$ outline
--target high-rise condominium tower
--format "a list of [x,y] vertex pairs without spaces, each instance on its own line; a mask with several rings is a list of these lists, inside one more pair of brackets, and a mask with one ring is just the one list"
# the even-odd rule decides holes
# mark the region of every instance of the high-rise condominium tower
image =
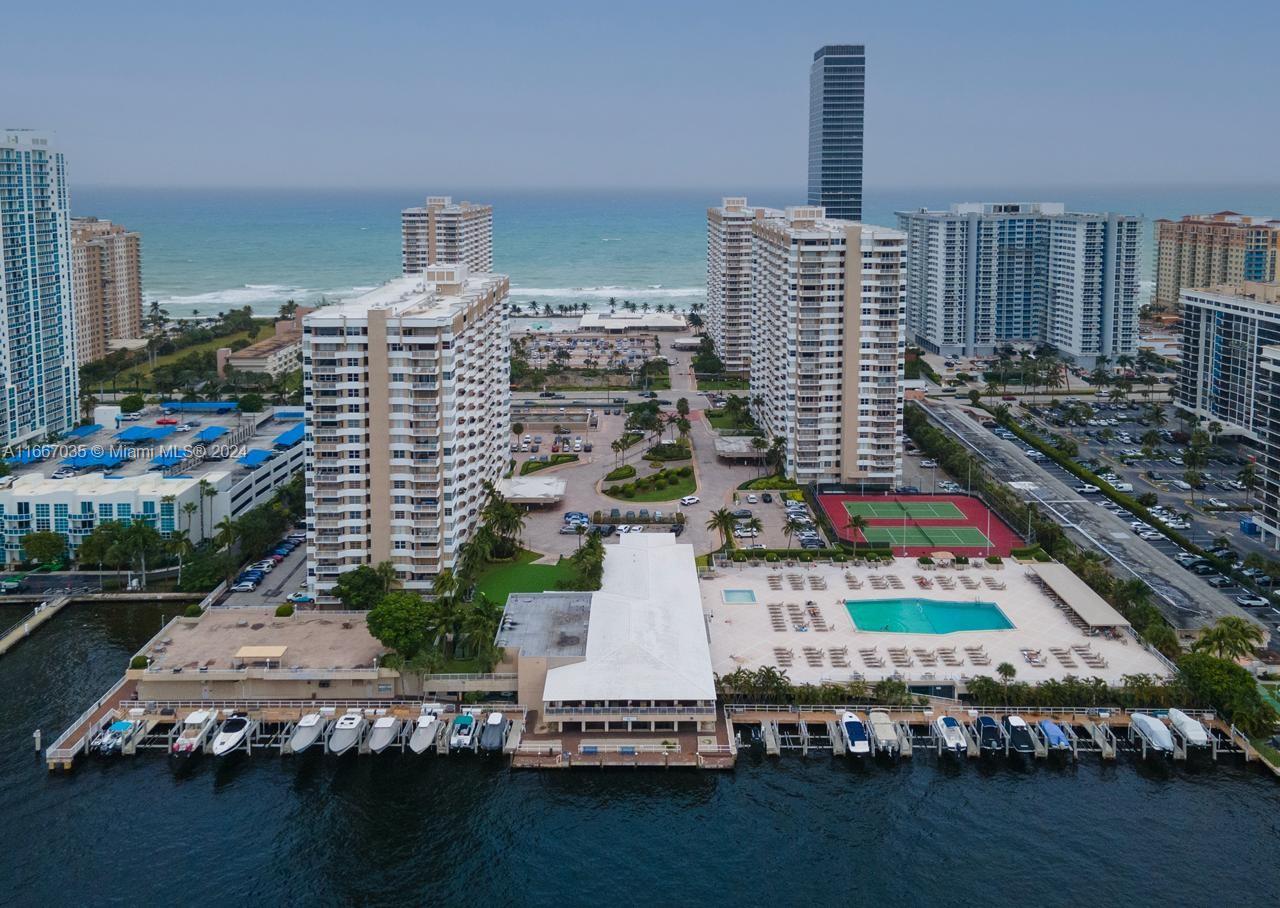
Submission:
[[862,209],[865,68],[865,47],[861,45],[827,45],[815,52],[810,75],[810,93],[808,199],[810,206],[824,206],[828,218],[861,221]]
[[307,428],[307,506],[312,528],[308,542],[309,581],[319,597],[328,598],[340,573],[390,560],[403,588],[428,592],[441,569],[454,567],[459,547],[474,535],[485,496],[484,483],[498,484],[505,470],[510,427],[508,277],[494,274],[470,274],[464,265],[430,265],[423,275],[403,276],[349,302],[320,308],[303,319],[303,365]]
[[777,209],[749,208],[744,197],[725,197],[720,207],[708,208],[707,299],[707,328],[717,353],[728,371],[745,373],[750,363],[753,331],[751,293],[751,275],[753,256],[752,228],[756,219],[783,216]]
[[754,222],[754,328],[750,373],[753,413],[768,439],[783,438],[786,473],[801,483],[840,483],[892,488],[901,475],[904,390],[903,355],[905,345],[903,311],[905,236],[901,231],[826,218],[821,207],[792,207],[783,218],[761,219]]
[[73,279],[79,364],[103,358],[110,352],[108,341],[137,338],[142,334],[142,297],[140,235],[110,221],[88,217],[72,219]]
[[899,225],[908,236],[907,318],[908,336],[927,350],[945,355],[981,356],[1009,343],[1050,343],[1077,362],[1092,366],[1101,355],[1112,359],[1135,353],[1137,312],[1137,253],[1141,222],[1131,217],[1066,212],[1063,203],[1001,203],[960,203],[945,211],[898,212]]
[[422,274],[428,266],[438,264],[461,264],[474,274],[492,272],[492,206],[475,204],[465,201],[455,204],[449,196],[428,197],[424,206],[405,209],[402,213],[402,265],[404,274]]
[[75,423],[78,409],[78,375],[74,320],[68,192],[63,154],[55,150],[50,135],[19,129],[0,129],[0,308],[0,437],[11,444],[70,429]]
[[1171,309],[1178,303],[1181,291],[1188,288],[1197,289],[1245,281],[1266,282],[1278,279],[1277,263],[1280,258],[1280,219],[1244,216],[1229,210],[1210,215],[1188,215],[1177,221],[1162,219],[1155,221],[1157,251],[1156,288],[1153,303],[1160,308]]

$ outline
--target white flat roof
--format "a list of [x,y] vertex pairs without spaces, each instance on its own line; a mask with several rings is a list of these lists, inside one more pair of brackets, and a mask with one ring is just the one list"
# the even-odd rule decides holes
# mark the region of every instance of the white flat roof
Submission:
[[559,501],[565,496],[566,482],[562,477],[529,475],[504,478],[499,483],[499,491],[509,500],[520,503],[547,503]]
[[[461,292],[445,294],[440,292],[438,284],[427,281],[423,275],[406,275],[392,279],[380,286],[361,295],[336,304],[319,307],[304,318],[308,322],[321,322],[327,319],[344,318],[363,318],[372,309],[388,310],[394,316],[449,319],[464,309],[469,300],[482,294],[490,286],[506,279],[503,275],[487,273],[468,273],[463,266],[451,266],[459,269]],[[436,270],[444,266],[431,266]]]
[[543,695],[544,701],[666,700],[703,701],[716,699],[710,651],[692,545],[678,543],[673,533],[628,534],[607,548],[602,588],[592,596],[585,661],[548,670]]
[[1027,566],[1083,620],[1091,627],[1129,627],[1130,623],[1088,585],[1063,564],[1030,562]]
[[667,328],[682,328],[686,326],[686,321],[683,315],[666,313],[634,313],[625,311],[612,313],[602,312],[588,312],[582,316],[579,324],[581,328],[595,328],[607,330],[614,330],[631,328],[640,329]]
[[199,484],[203,480],[217,486],[229,473],[225,471],[206,472],[198,476],[166,478],[155,472],[124,476],[114,479],[105,478],[101,472],[94,472],[56,480],[40,474],[19,475],[7,489],[16,495],[33,496],[51,494],[73,495],[83,498],[121,493],[163,496],[180,493]]

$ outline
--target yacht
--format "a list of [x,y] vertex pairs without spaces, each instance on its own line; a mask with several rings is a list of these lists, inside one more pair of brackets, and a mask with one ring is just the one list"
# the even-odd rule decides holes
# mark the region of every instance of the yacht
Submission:
[[359,712],[348,712],[338,719],[330,736],[328,746],[329,752],[340,755],[344,753],[358,743],[363,733],[366,722],[364,716]]
[[934,725],[945,752],[956,754],[967,754],[967,742],[959,721],[952,716],[944,715],[936,719]]
[[1202,723],[1178,709],[1169,709],[1168,714],[1169,720],[1173,726],[1183,737],[1188,747],[1207,747],[1211,743],[1207,731]]
[[896,754],[900,748],[896,729],[888,713],[882,710],[872,710],[869,714],[869,719],[871,730],[876,742],[877,750],[891,754]]
[[211,725],[216,721],[217,711],[198,710],[189,714],[183,721],[177,737],[170,747],[170,755],[176,761],[186,761],[201,753],[204,739]]
[[474,743],[475,721],[474,717],[470,712],[459,715],[454,719],[450,741],[450,749],[470,749]]
[[1005,746],[1004,736],[999,724],[993,717],[986,715],[980,715],[975,724],[980,748],[983,753],[993,753],[1003,751]]
[[479,750],[490,753],[502,751],[510,724],[501,712],[493,711],[488,716],[479,737]]
[[308,713],[300,719],[288,741],[286,747],[289,752],[296,754],[301,753],[321,738],[328,724],[324,717],[319,713]]
[[375,719],[368,743],[370,751],[374,753],[380,753],[384,750],[397,738],[401,725],[400,720],[391,716],[382,716]]
[[844,711],[840,716],[840,729],[844,739],[846,750],[849,754],[861,756],[870,753],[870,744],[866,725],[860,716],[852,711]]
[[416,754],[422,754],[435,744],[441,725],[438,712],[436,708],[423,707],[423,713],[417,718],[414,730],[409,741],[409,749]]
[[1172,753],[1174,746],[1173,738],[1167,726],[1157,718],[1143,713],[1133,713],[1130,717],[1131,723],[1145,738],[1149,747],[1160,753]]
[[213,742],[212,751],[215,756],[223,756],[237,749],[244,742],[250,727],[250,722],[246,713],[236,712],[224,722]]
[[1030,729],[1026,722],[1019,715],[1005,716],[1003,723],[1004,729],[1009,739],[1009,751],[1021,754],[1029,754],[1034,753],[1035,747]]

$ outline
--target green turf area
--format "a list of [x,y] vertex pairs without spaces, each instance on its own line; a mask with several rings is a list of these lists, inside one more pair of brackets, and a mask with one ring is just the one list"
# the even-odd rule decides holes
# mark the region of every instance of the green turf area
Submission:
[[572,579],[574,573],[570,561],[563,559],[555,564],[535,564],[529,563],[543,556],[534,552],[522,551],[513,562],[491,564],[481,573],[475,589],[499,605],[504,605],[509,594],[516,592],[542,592],[556,589],[561,581]]
[[899,526],[871,526],[863,529],[862,533],[867,542],[878,545],[905,546],[918,547],[925,546],[948,547],[989,547],[993,544],[981,531],[974,527],[949,527],[909,525],[905,527]]
[[900,501],[893,499],[874,500],[848,501],[843,503],[847,513],[851,516],[860,515],[869,519],[891,519],[905,516],[917,519],[932,519],[965,520],[965,514],[952,502]]

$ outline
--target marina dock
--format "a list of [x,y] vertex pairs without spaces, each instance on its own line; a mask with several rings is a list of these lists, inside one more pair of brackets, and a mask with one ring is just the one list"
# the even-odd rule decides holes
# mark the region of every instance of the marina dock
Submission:
[[15,645],[25,639],[42,625],[53,618],[58,612],[73,600],[68,594],[49,601],[42,601],[34,607],[33,611],[16,623],[0,636],[0,655],[4,655]]

